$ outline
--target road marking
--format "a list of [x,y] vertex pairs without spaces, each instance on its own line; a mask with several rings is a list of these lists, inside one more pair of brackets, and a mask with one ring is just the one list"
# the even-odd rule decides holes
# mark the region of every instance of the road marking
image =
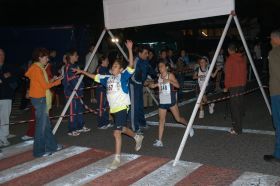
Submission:
[[50,156],[39,158],[36,159],[19,165],[0,172],[0,184],[8,181],[18,177],[24,175],[42,168],[60,161],[67,158],[81,153],[89,149],[90,148],[73,146],[62,150],[57,152]]
[[[224,131],[228,132],[231,128],[232,127],[225,127],[211,126],[197,125],[193,125],[194,130],[195,129],[210,130],[220,131]],[[275,132],[273,131],[260,130],[248,129],[243,129],[243,133],[257,134],[270,135],[275,135]],[[176,123],[165,123],[165,126],[169,127],[182,128],[187,128],[184,125]],[[159,122],[151,121],[147,121],[147,124],[151,126],[158,126]]]
[[146,185],[159,186],[163,186],[174,185],[185,177],[187,176],[201,166],[203,164],[189,162],[183,161],[179,161],[177,165],[173,167],[173,161],[174,160],[170,161],[153,172],[134,183],[133,182],[132,186],[142,186]]

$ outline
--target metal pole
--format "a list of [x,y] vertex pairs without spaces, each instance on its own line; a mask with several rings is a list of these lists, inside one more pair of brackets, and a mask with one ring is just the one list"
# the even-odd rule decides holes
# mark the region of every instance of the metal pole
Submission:
[[243,33],[241,27],[239,23],[239,21],[236,15],[234,15],[234,20],[236,24],[238,30],[242,41],[246,51],[248,57],[253,71],[258,83],[263,96],[269,112],[271,116],[271,109],[267,96],[265,92],[261,81],[259,77],[258,73],[256,69],[251,55],[248,47]]
[[193,124],[194,120],[200,105],[203,96],[205,92],[206,87],[208,83],[213,70],[216,62],[216,60],[220,51],[226,35],[229,27],[232,20],[233,15],[229,15],[227,22],[221,37],[217,48],[211,63],[208,73],[207,73],[205,81],[202,87],[195,106],[190,119],[189,121],[179,148],[176,155],[173,165],[175,167],[180,158],[183,150],[185,146],[186,141]]
[[[71,94],[71,95],[68,100],[61,114],[61,117],[58,119],[56,124],[52,132],[54,133],[52,134],[55,134],[65,114],[68,109],[69,106],[72,100],[73,99],[77,89],[78,89],[83,79],[84,75],[81,75],[74,89]],[[105,28],[101,34],[100,38],[99,38],[97,43],[89,59],[86,64],[85,69],[84,67],[84,71],[88,71],[87,70],[92,60],[95,55],[98,48],[101,43],[102,40],[106,32],[106,30]]]
[[[126,54],[123,50],[121,46],[120,46],[118,42],[115,43],[118,48],[121,52],[124,57],[125,57],[126,61],[128,61],[128,58]],[[111,31],[109,30],[107,30],[109,35],[110,35],[111,38],[115,38]]]

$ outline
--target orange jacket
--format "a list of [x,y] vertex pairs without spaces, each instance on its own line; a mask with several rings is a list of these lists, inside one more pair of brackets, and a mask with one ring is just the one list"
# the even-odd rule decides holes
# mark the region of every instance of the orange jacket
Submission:
[[225,68],[225,88],[230,88],[242,86],[245,86],[247,81],[247,64],[244,56],[240,54],[236,53],[229,56],[226,61]]
[[55,82],[51,83],[47,83],[44,76],[42,69],[37,65],[36,64],[32,64],[31,66],[25,74],[25,76],[29,78],[30,80],[30,87],[29,96],[32,98],[39,98],[46,97],[46,90],[51,88],[52,87],[60,84],[61,82],[61,80],[56,80]]

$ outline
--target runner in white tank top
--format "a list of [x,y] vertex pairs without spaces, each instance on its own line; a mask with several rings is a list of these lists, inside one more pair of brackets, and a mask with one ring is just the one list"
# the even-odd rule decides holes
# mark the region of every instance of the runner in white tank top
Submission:
[[[199,91],[201,90],[204,83],[209,70],[208,65],[209,62],[207,57],[202,57],[197,61],[199,62],[199,66],[195,71],[194,76],[193,74],[193,79],[197,79],[197,82],[199,86]],[[205,93],[202,99],[202,104],[201,102],[200,107],[199,118],[204,118],[204,113],[203,104],[207,102],[207,96],[206,96],[208,92],[208,88],[207,86],[205,92]],[[212,114],[214,113],[214,108],[215,104],[213,103],[212,103],[208,105],[209,107],[209,113]],[[217,68],[215,72],[211,74],[211,76],[213,79],[221,68]],[[208,84],[206,85],[208,86]]]
[[[161,60],[158,65],[159,70],[160,74],[158,81],[158,83],[149,85],[150,88],[159,88],[160,105],[159,106],[159,131],[158,138],[153,145],[156,147],[163,147],[162,139],[164,130],[164,126],[166,117],[167,110],[170,110],[177,122],[182,124],[186,126],[187,125],[187,121],[182,117],[180,115],[177,103],[176,96],[176,92],[173,88],[180,88],[179,84],[177,80],[173,74],[169,72],[169,67],[167,63],[165,61]],[[189,136],[193,136],[194,132],[192,128]]]
[[166,80],[168,80],[170,74],[168,73],[165,78],[160,75],[158,79],[159,89],[159,97],[160,105],[165,104],[172,104],[169,106],[172,106],[176,104],[176,95],[177,93],[173,85],[168,82],[163,81]]

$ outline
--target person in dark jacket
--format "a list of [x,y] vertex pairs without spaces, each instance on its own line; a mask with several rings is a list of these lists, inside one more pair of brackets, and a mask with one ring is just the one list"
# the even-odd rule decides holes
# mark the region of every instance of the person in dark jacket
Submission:
[[[70,114],[68,126],[68,135],[71,136],[77,136],[82,132],[86,132],[90,131],[90,129],[84,126],[84,122],[83,115],[78,113],[83,112],[84,108],[82,104],[83,90],[81,89],[85,86],[81,83],[75,95],[70,104]],[[64,78],[63,80],[64,92],[67,99],[70,97],[75,87],[78,82],[79,76],[76,75],[73,71],[74,68],[78,68],[77,63],[79,57],[76,50],[70,50],[66,55],[67,64],[66,65],[64,71]]]
[[10,144],[7,138],[9,134],[9,119],[11,111],[12,104],[12,100],[14,93],[14,92],[17,87],[17,83],[16,79],[12,75],[11,71],[5,63],[4,64],[5,59],[5,55],[4,51],[0,48],[0,146],[7,146]]
[[143,86],[145,81],[146,81],[148,74],[152,76],[156,76],[155,72],[152,68],[148,60],[148,53],[149,51],[147,47],[141,46],[140,48],[139,46],[138,56],[136,57],[134,66],[135,72],[133,76],[131,78],[130,85],[131,107],[131,123],[133,131],[138,133],[142,133],[140,129],[141,128],[145,128],[146,126],[146,121],[144,115],[143,94]]

